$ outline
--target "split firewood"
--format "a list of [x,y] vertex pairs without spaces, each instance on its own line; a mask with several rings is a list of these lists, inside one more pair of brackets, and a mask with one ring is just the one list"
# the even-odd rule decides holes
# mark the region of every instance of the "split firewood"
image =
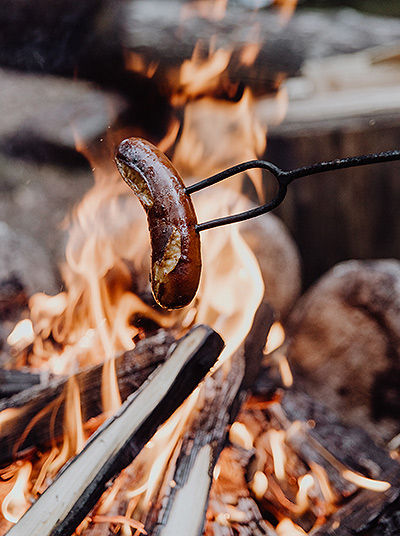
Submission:
[[220,336],[207,326],[200,325],[195,327],[174,346],[166,362],[156,370],[138,390],[127,399],[115,416],[111,418],[94,434],[85,447],[64,469],[52,484],[12,529],[8,532],[9,536],[22,536],[28,533],[34,536],[59,536],[72,533],[104,492],[107,482],[111,479],[134,459],[162,423],[166,421],[201,381],[215,362],[224,345]]
[[[0,415],[1,419],[0,438],[0,463],[8,461],[20,452],[28,448],[46,445],[63,434],[65,400],[68,382],[72,377],[62,377],[52,378],[48,381],[35,386],[0,402]],[[126,352],[115,360],[115,366],[121,400],[123,401],[144,382],[149,375],[164,360],[169,348],[175,339],[166,332],[161,329],[156,335],[139,341],[134,349]],[[101,389],[103,372],[103,363],[84,370],[74,375],[80,394],[81,409],[84,422],[102,413]]]
[[157,502],[161,507],[151,512],[147,525],[153,536],[169,536],[174,534],[197,535],[202,533],[210,488],[212,483],[214,468],[225,442],[229,424],[233,422],[246,396],[246,390],[255,378],[261,362],[263,349],[273,318],[271,307],[264,302],[258,309],[251,329],[244,344],[230,359],[228,372],[223,365],[205,382],[201,395],[201,406],[197,408],[191,424],[183,437],[172,478],[173,486],[170,485],[171,478],[161,490],[161,497]]
[[377,440],[388,440],[399,432],[400,389],[400,262],[393,260],[378,261],[349,261],[336,266],[308,291],[296,306],[290,318],[288,329],[289,337],[288,357],[301,374],[300,380],[309,392],[338,412],[343,420],[354,425],[362,425]]

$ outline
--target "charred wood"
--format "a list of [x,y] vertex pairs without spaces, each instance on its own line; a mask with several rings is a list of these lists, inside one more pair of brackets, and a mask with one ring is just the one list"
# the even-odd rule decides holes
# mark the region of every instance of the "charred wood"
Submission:
[[107,421],[92,437],[81,452],[66,466],[53,483],[20,520],[9,532],[10,536],[25,535],[28,531],[33,535],[48,535],[57,536],[71,533],[89,512],[104,491],[107,482],[111,479],[132,461],[161,424],[166,421],[196,387],[216,361],[224,345],[220,336],[207,326],[200,325],[195,327],[172,347],[165,363],[159,367],[137,391],[129,397],[117,413]]
[[[0,463],[8,461],[20,451],[30,448],[48,444],[53,439],[62,435],[63,431],[65,394],[68,381],[68,377],[51,378],[47,383],[37,385],[0,402],[0,415],[4,416],[0,433]],[[162,330],[153,336],[139,341],[135,349],[125,353],[116,359],[116,371],[121,399],[124,400],[141,385],[160,363],[164,361],[169,348],[173,342],[173,337]],[[84,422],[102,413],[101,390],[103,364],[83,370],[74,376],[80,391],[82,415]]]
[[152,512],[147,523],[149,530],[155,536],[165,536],[175,534],[197,535],[202,533],[210,488],[212,483],[214,467],[225,444],[227,432],[246,397],[246,392],[258,371],[261,362],[262,352],[274,316],[269,305],[264,302],[258,309],[251,329],[244,344],[236,352],[227,364],[228,369],[223,365],[210,377],[206,380],[201,393],[201,404],[182,440],[173,475],[174,487],[168,482],[161,491],[160,507]]
[[[311,468],[315,463],[324,468],[338,497],[342,497],[342,501],[337,510],[322,527],[313,532],[313,534],[324,535],[347,536],[351,534],[366,534],[374,524],[379,523],[381,518],[392,505],[399,504],[400,492],[400,468],[398,462],[392,459],[386,450],[376,445],[364,430],[358,427],[351,427],[341,424],[334,412],[299,390],[289,390],[283,394],[280,403],[272,404],[266,411],[268,418],[272,425],[286,430],[286,442],[305,464]],[[390,483],[390,488],[380,492],[360,488],[346,476],[346,469],[369,478]],[[259,397],[264,389],[262,381],[258,381],[254,391]],[[269,376],[269,370],[264,370],[263,374]]]
[[224,536],[232,536],[236,535],[243,536],[278,536],[273,527],[263,519],[258,505],[250,495],[246,480],[246,474],[254,454],[254,449],[250,451],[231,444],[223,450],[218,461],[220,471],[217,480],[213,482],[210,495],[205,530],[205,535]]

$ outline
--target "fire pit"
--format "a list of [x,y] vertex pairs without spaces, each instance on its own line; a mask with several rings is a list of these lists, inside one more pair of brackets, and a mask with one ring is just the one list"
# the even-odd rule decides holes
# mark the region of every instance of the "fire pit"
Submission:
[[[5,248],[0,245],[0,333],[5,335],[0,372],[0,534],[21,535],[154,535],[267,536],[393,534],[400,497],[399,434],[397,389],[399,341],[400,267],[398,261],[350,261],[334,268],[301,296],[300,256],[283,222],[267,212],[283,201],[289,181],[309,174],[400,158],[399,150],[353,158],[284,171],[264,160],[267,126],[260,120],[258,95],[268,92],[269,125],[283,119],[287,98],[282,72],[265,72],[267,43],[257,37],[257,16],[249,13],[244,24],[255,38],[227,40],[226,28],[220,1],[208,11],[201,2],[182,7],[182,22],[201,19],[202,27],[222,31],[225,39],[200,41],[179,66],[163,57],[154,62],[151,48],[126,51],[125,79],[153,88],[158,103],[168,101],[169,117],[163,135],[147,134],[132,115],[132,103],[113,94],[113,124],[94,142],[74,130],[77,152],[90,163],[96,182],[72,212],[67,222],[68,236],[58,293],[34,292],[30,285],[27,239],[4,225]],[[112,160],[116,145],[127,136],[147,136],[170,158],[185,180],[186,193],[192,195],[200,224],[203,267],[199,290],[192,303],[181,309],[166,312],[154,300],[149,287],[149,240],[143,211],[120,178]],[[278,2],[274,20],[284,27],[294,7],[292,2]],[[51,274],[51,259],[33,256],[35,271]],[[278,182],[277,194],[259,168],[270,170]],[[35,272],[36,289],[45,286]],[[234,180],[216,184],[229,176],[240,173]]]

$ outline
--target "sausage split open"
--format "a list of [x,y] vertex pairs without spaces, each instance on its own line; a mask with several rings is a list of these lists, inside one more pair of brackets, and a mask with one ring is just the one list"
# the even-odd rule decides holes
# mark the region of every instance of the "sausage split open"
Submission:
[[150,143],[140,138],[130,138],[121,142],[117,149],[115,160],[121,176],[136,195],[147,213],[148,225],[150,234],[152,251],[151,278],[152,291],[155,299],[160,306],[170,309],[183,307],[191,302],[195,295],[199,284],[201,269],[200,238],[195,228],[197,220],[193,205],[190,198],[185,192],[184,183],[173,165],[163,153]]

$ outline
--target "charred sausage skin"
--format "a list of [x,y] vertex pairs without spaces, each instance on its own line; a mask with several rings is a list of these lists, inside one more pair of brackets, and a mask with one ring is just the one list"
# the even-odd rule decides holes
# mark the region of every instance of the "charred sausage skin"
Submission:
[[164,308],[173,309],[183,307],[191,302],[195,295],[199,284],[201,269],[200,238],[195,229],[197,218],[190,198],[185,192],[184,183],[173,165],[163,153],[150,143],[140,138],[129,138],[121,142],[116,151],[115,161],[121,176],[137,196],[147,214],[152,250],[151,275],[152,292],[157,303]]

